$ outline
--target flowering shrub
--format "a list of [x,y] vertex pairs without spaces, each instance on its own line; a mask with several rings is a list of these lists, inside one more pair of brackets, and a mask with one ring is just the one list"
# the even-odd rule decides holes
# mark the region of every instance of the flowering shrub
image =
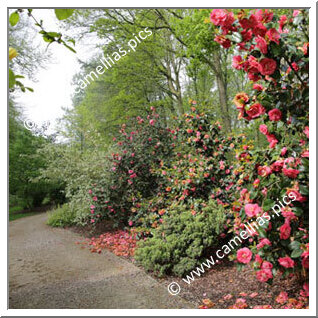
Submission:
[[156,196],[150,198],[145,198],[140,195],[133,203],[131,221],[136,226],[143,232],[149,232],[149,228],[156,228],[162,221],[162,216],[166,214],[171,204],[178,202],[186,204],[187,208],[191,210],[193,215],[201,211],[198,207],[194,208],[194,201],[200,199],[207,201],[211,198],[217,200],[218,203],[226,207],[233,199],[235,180],[236,176],[231,173],[233,167],[230,162],[234,157],[235,144],[243,140],[243,136],[233,137],[226,137],[222,135],[222,128],[219,122],[213,123],[211,116],[199,111],[196,107],[192,106],[190,112],[185,114],[176,127],[169,130],[175,146],[171,155],[161,159],[158,165],[152,165],[151,173],[157,176],[157,180],[160,180],[160,184],[158,184]]
[[255,150],[247,148],[244,155],[238,154],[239,161],[250,161],[243,169],[239,169],[241,190],[239,198],[233,203],[234,230],[238,233],[252,217],[259,217],[266,211],[278,212],[249,240],[251,246],[243,263],[238,252],[237,259],[239,265],[252,262],[258,280],[271,283],[272,278],[280,272],[285,275],[292,275],[296,272],[303,273],[307,276],[309,252],[308,246],[309,210],[308,204],[309,170],[309,118],[308,71],[309,67],[308,32],[308,12],[304,10],[294,10],[292,16],[278,16],[269,10],[242,10],[237,14],[226,10],[218,9],[211,12],[211,22],[219,29],[215,40],[226,49],[235,46],[240,55],[233,56],[233,68],[244,71],[253,83],[253,92],[249,95],[243,92],[238,93],[233,101],[239,113],[239,118],[248,121],[260,118],[264,121],[259,127],[260,132],[265,136],[268,142],[268,150]]
[[119,136],[113,140],[117,142],[118,150],[110,156],[111,167],[106,178],[97,184],[93,184],[89,192],[91,199],[90,210],[91,208],[91,223],[95,223],[104,218],[110,218],[117,223],[121,223],[132,226],[135,211],[139,206],[137,200],[140,198],[148,199],[155,195],[160,184],[160,178],[152,172],[151,167],[158,165],[162,158],[168,158],[174,145],[170,132],[161,124],[159,116],[152,107],[151,112],[146,119],[139,117],[132,119],[130,124],[123,124],[119,132]]

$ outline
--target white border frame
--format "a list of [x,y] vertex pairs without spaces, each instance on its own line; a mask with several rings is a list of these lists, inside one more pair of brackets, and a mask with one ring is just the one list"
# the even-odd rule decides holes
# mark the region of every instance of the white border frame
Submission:
[[[8,225],[7,214],[2,210],[1,217],[1,251],[2,259],[0,264],[2,276],[0,295],[1,302],[0,309],[1,316],[62,316],[159,316],[228,316],[316,316],[316,196],[316,80],[316,2],[305,0],[297,2],[293,0],[281,1],[268,0],[257,7],[276,8],[289,8],[310,7],[310,54],[311,58],[310,63],[310,177],[310,283],[310,302],[309,309],[273,309],[269,311],[264,309],[245,309],[241,310],[231,309],[212,309],[208,310],[192,309],[7,309],[8,301],[7,245],[8,231]],[[180,0],[176,1],[162,0],[156,3],[137,0],[130,2],[126,0],[119,0],[112,2],[101,2],[97,0],[84,1],[74,0],[58,0],[45,2],[38,0],[15,0],[11,1],[5,0],[1,5],[1,32],[7,34],[7,7],[39,7],[44,8],[73,7],[78,8],[104,7],[138,7],[142,8],[157,7],[180,7],[184,8],[193,7],[213,7],[216,3],[212,1],[198,1]],[[7,82],[2,75],[0,88],[2,98],[1,115],[1,149],[8,149],[7,134],[7,91]],[[7,202],[8,189],[7,184],[7,172],[4,168],[9,162],[2,154],[1,159],[2,166],[1,177],[1,194],[2,202]],[[249,0],[238,1],[222,1],[222,8],[232,8],[238,6],[256,8],[257,2]],[[7,41],[2,40],[1,61],[3,68],[2,74],[7,74]]]

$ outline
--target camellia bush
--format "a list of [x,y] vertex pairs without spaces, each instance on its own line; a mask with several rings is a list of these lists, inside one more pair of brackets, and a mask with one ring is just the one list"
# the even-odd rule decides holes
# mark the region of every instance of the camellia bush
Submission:
[[225,49],[234,48],[237,54],[233,58],[233,67],[244,72],[251,81],[253,92],[249,95],[244,92],[238,92],[233,101],[238,111],[239,118],[248,122],[258,118],[263,120],[258,129],[268,140],[268,149],[262,150],[246,149],[237,155],[240,165],[248,159],[249,163],[244,165],[244,169],[238,170],[241,182],[240,196],[233,204],[234,223],[232,228],[237,234],[244,228],[244,224],[263,216],[265,211],[269,215],[256,234],[249,239],[249,247],[238,251],[236,261],[239,266],[252,262],[258,280],[270,283],[276,274],[281,273],[285,276],[301,275],[305,282],[302,296],[308,296],[309,238],[309,75],[308,10],[294,10],[290,16],[283,15],[279,16],[268,10],[241,10],[236,14],[226,10],[216,9],[211,12],[211,22],[218,28],[215,40]]
[[151,113],[145,118],[138,117],[133,119],[127,124],[123,124],[119,132],[118,137],[114,138],[116,145],[116,151],[112,153],[108,159],[110,163],[110,168],[106,177],[93,185],[89,191],[91,202],[90,206],[91,214],[90,222],[94,224],[104,219],[111,219],[115,226],[121,224],[130,226],[135,225],[133,221],[136,210],[142,206],[138,203],[139,197],[146,200],[155,196],[160,186],[160,179],[152,170],[153,166],[158,166],[163,158],[167,158],[171,155],[174,144],[171,133],[166,127],[156,112],[154,107],[151,107]]

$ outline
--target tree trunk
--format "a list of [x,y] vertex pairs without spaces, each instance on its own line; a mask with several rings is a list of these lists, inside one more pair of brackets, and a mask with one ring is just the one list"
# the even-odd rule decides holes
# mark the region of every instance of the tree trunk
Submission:
[[214,55],[214,61],[215,73],[217,84],[219,96],[221,115],[224,124],[226,128],[230,133],[231,131],[231,121],[227,100],[227,85],[224,79],[224,77],[222,73],[222,69],[220,61],[220,55],[218,51]]

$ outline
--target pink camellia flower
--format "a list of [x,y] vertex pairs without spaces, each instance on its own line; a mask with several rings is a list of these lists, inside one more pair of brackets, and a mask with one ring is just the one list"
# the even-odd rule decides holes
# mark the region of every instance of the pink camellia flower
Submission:
[[309,150],[304,150],[301,155],[301,157],[305,158],[309,158]]
[[262,282],[266,282],[267,281],[273,277],[272,275],[272,271],[269,269],[262,269],[258,271],[257,270],[256,275],[258,280]]
[[96,206],[92,205],[91,204],[90,209],[95,209],[95,207]]
[[131,157],[134,157],[135,155],[135,153],[131,153]]
[[94,196],[93,199],[93,201],[97,201],[98,200],[96,196]]
[[265,187],[264,187],[261,192],[262,192],[262,193],[265,197],[267,194],[268,189]]
[[259,254],[256,254],[255,259],[255,263],[258,263],[257,266],[260,266],[263,261]]
[[234,13],[232,12],[230,12],[224,9],[213,9],[210,15],[210,19],[213,24],[215,25],[224,27],[228,28],[233,25],[234,19]]
[[290,237],[291,229],[289,222],[285,222],[280,228],[280,239],[284,239],[284,240],[289,238]]
[[130,174],[133,174],[135,172],[132,170],[128,170],[129,175]]
[[230,300],[233,296],[234,295],[228,294],[224,296],[223,299],[226,300]]
[[263,86],[260,84],[255,83],[253,86],[253,89],[260,91],[264,90],[263,89]]
[[283,303],[287,302],[288,298],[288,296],[287,292],[282,291],[276,298],[275,301],[280,304],[285,304]]
[[304,251],[301,256],[302,260],[302,266],[307,269],[309,268],[309,251]]
[[239,54],[238,56],[234,56],[233,59],[232,63],[232,67],[238,70],[241,70],[243,68],[243,64],[244,62],[241,56]]
[[281,120],[282,115],[281,111],[276,108],[274,109],[273,109],[268,112],[269,118],[272,121],[277,121]]
[[284,156],[285,155],[287,151],[287,147],[283,147],[281,151],[281,156]]
[[267,261],[264,261],[261,266],[261,268],[265,270],[266,269],[272,269],[273,268],[273,264]]
[[247,264],[251,261],[252,257],[252,253],[251,250],[245,247],[246,248],[242,248],[237,251],[237,259],[240,263]]
[[275,60],[267,58],[263,58],[260,62],[260,73],[263,75],[270,75],[274,73],[276,69],[277,64]]
[[287,268],[293,268],[294,266],[294,262],[290,257],[286,256],[287,257],[279,258],[278,260],[279,264],[284,267]]
[[309,128],[310,127],[306,126],[303,132],[304,132],[308,139],[309,139]]
[[91,189],[87,192],[90,194],[92,194],[92,190]]
[[278,160],[274,162],[271,166],[272,170],[276,172],[280,172],[283,168],[284,164],[284,161],[282,160]]
[[300,12],[300,10],[293,10],[293,17],[299,16],[298,15]]
[[149,122],[150,125],[154,125],[155,121],[156,120],[151,119]]
[[95,223],[95,220],[93,219],[91,219],[91,223]]
[[260,249],[267,245],[270,246],[271,246],[271,242],[266,238],[263,238],[259,241],[261,242],[257,245],[257,249]]
[[133,225],[133,221],[129,221],[128,225],[129,223],[129,226],[131,226]]
[[297,218],[295,214],[288,208],[286,208],[282,210],[282,214],[286,220],[288,222],[292,220],[296,220]]
[[254,180],[253,185],[254,188],[257,188],[259,185],[260,181],[261,180],[258,179]]
[[267,43],[265,39],[259,35],[255,38],[256,44],[257,42],[256,47],[262,52],[260,53],[267,54]]
[[262,166],[258,167],[258,175],[263,176],[261,177],[265,177],[271,174],[272,173],[272,169],[268,166]]
[[253,217],[258,215],[261,211],[261,206],[260,208],[258,204],[250,204],[250,203],[245,205],[245,211],[246,215],[250,216],[248,217]]
[[309,284],[306,282],[305,284],[304,282],[303,289],[300,293],[301,296],[304,297],[308,297],[309,295]]
[[272,309],[274,308],[270,305],[257,305],[252,308],[254,309]]
[[283,168],[282,170],[284,175],[288,177],[293,179],[297,178],[297,177],[300,172],[299,170],[295,169],[291,169]]
[[267,135],[268,134],[268,130],[267,125],[263,124],[262,123],[259,127],[259,130],[262,134]]

